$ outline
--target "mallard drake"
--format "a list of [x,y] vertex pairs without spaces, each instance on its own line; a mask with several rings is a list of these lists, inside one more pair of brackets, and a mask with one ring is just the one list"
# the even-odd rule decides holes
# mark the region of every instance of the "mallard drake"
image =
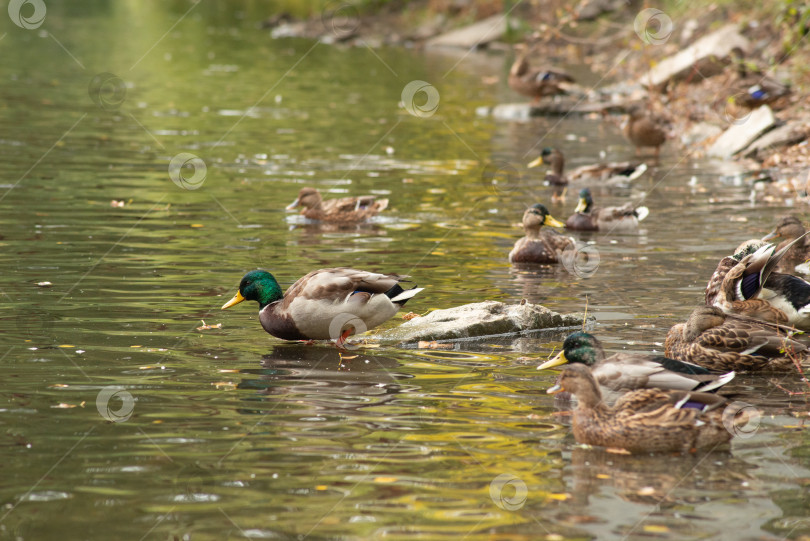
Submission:
[[517,241],[509,254],[509,263],[555,264],[560,262],[560,258],[566,249],[575,249],[575,243],[573,239],[562,235],[552,230],[541,230],[544,225],[555,227],[564,227],[564,224],[552,217],[545,206],[541,204],[535,204],[524,212],[522,223],[526,235]]
[[732,371],[719,376],[698,365],[668,358],[664,356],[622,352],[607,357],[601,343],[594,335],[581,331],[568,335],[563,344],[563,351],[550,360],[540,365],[538,369],[552,368],[570,363],[580,363],[588,366],[599,385],[603,395],[610,405],[625,392],[646,388],[706,392],[717,389],[732,380],[736,374]]
[[665,123],[662,118],[647,111],[643,105],[639,104],[634,104],[628,110],[628,118],[624,130],[625,135],[628,139],[636,148],[636,156],[642,147],[654,147],[655,156],[657,161],[661,146],[666,141],[667,135],[664,127]]
[[589,231],[624,231],[637,229],[639,224],[649,213],[647,207],[642,206],[634,207],[630,202],[621,207],[595,207],[589,188],[583,188],[579,194],[579,201],[574,213],[567,220],[565,224],[566,229]]
[[552,187],[552,203],[564,201],[568,185],[568,181],[564,174],[564,169],[565,159],[563,153],[555,148],[546,147],[542,149],[541,154],[538,158],[529,163],[527,167],[532,168],[537,167],[543,164],[550,164],[550,170],[546,172],[544,182],[548,185]]
[[725,399],[714,394],[679,391],[662,391],[658,389],[644,389],[632,391],[619,398],[613,407],[608,406],[603,400],[599,386],[588,368],[581,364],[571,364],[563,370],[554,386],[547,391],[550,395],[566,391],[576,396],[578,402],[572,420],[574,437],[578,443],[624,449],[632,453],[664,452],[668,451],[687,452],[703,448],[712,448],[728,442],[732,437],[732,431],[725,428],[724,421],[733,428],[740,422],[730,412],[724,420]]
[[376,215],[388,206],[388,199],[379,199],[371,195],[324,200],[318,190],[310,187],[305,187],[300,190],[297,198],[285,208],[289,210],[302,206],[301,214],[310,219],[326,222],[354,223],[363,221]]
[[[801,221],[796,216],[784,216],[778,220],[776,227],[767,235],[761,241],[768,241],[776,239],[782,239],[775,250],[779,251],[790,243],[790,248],[776,267],[777,271],[790,273],[797,272],[808,274],[810,270],[805,263],[810,259],[810,237],[805,236],[807,230]],[[800,242],[792,242],[802,238]]]
[[531,51],[529,47],[521,46],[517,48],[517,55],[508,75],[508,83],[511,89],[520,94],[533,98],[533,104],[538,103],[541,97],[564,94],[566,83],[574,83],[573,77],[560,70],[544,68],[532,68],[529,63],[527,57]]
[[260,304],[259,320],[265,331],[276,337],[286,340],[322,340],[337,339],[337,346],[342,347],[349,335],[367,331],[390,319],[407,301],[424,289],[416,287],[405,290],[400,285],[408,276],[393,274],[381,274],[348,268],[327,268],[311,272],[298,280],[283,294],[280,286],[272,274],[263,270],[250,271],[240,280],[239,289],[232,299],[222,306],[223,311],[245,300],[255,300]]
[[695,309],[685,323],[676,324],[669,330],[665,342],[665,356],[702,366],[714,372],[737,371],[783,371],[796,369],[792,358],[800,360],[807,356],[807,346],[793,338],[796,329],[743,316],[728,314],[713,306],[703,306]]
[[747,241],[740,245],[734,255],[721,259],[705,290],[705,301],[708,306],[714,306],[730,314],[737,314],[778,324],[788,324],[804,330],[810,330],[810,283],[793,275],[774,272],[781,260],[789,251],[794,244],[802,241],[806,237],[800,237],[783,246],[778,251],[770,244],[755,240]]

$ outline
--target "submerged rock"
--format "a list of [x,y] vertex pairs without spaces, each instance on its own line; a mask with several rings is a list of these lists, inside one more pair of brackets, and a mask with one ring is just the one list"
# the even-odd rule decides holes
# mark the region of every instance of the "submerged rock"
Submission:
[[[584,317],[583,313],[563,314],[552,311],[541,305],[528,303],[522,304],[507,304],[496,301],[484,301],[441,310],[436,310],[425,316],[415,318],[393,329],[388,330],[375,338],[385,341],[407,342],[462,339],[510,334],[518,334],[530,331],[550,329],[578,328],[582,326]],[[588,316],[588,321],[592,321],[594,316]]]

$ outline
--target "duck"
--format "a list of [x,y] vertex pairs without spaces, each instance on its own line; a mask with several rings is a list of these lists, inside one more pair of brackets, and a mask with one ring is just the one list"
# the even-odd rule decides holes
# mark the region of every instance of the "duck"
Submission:
[[518,52],[515,60],[509,71],[508,84],[511,89],[518,93],[532,98],[532,103],[537,104],[542,97],[564,94],[567,84],[574,83],[574,78],[563,71],[557,69],[541,68],[531,68],[527,58],[532,49],[524,45],[516,48]]
[[629,391],[648,388],[702,392],[717,390],[735,377],[733,370],[720,376],[696,364],[671,359],[661,355],[621,352],[607,357],[600,341],[592,334],[582,331],[577,331],[567,336],[563,343],[563,350],[553,358],[538,366],[538,370],[579,363],[589,367],[600,388],[602,394],[609,404],[613,404],[620,396]]
[[650,212],[646,206],[635,207],[629,202],[620,207],[595,207],[589,187],[579,191],[579,201],[574,213],[567,220],[565,224],[566,229],[585,231],[625,231],[637,229],[640,221],[644,220]]
[[584,165],[570,171],[566,175],[569,183],[586,183],[612,187],[629,187],[631,182],[647,172],[648,166],[642,162],[626,162],[609,162]]
[[729,99],[734,104],[750,109],[754,109],[766,104],[770,105],[791,94],[790,87],[766,75],[755,65],[745,60],[745,54],[740,47],[736,47],[731,50],[731,55],[736,66],[736,79],[727,86]]
[[653,147],[656,160],[657,161],[660,152],[660,148],[668,138],[664,126],[664,121],[660,116],[650,113],[642,104],[634,104],[628,108],[628,118],[624,128],[625,137],[635,146],[637,156],[643,147]]
[[808,356],[807,346],[798,340],[799,335],[794,328],[734,314],[728,314],[714,306],[701,306],[693,310],[686,322],[674,325],[669,331],[665,340],[665,356],[695,364],[714,372],[740,371],[753,372],[782,372],[796,369],[794,359],[799,362]]
[[324,222],[355,223],[364,221],[378,214],[387,208],[389,199],[378,199],[372,195],[349,197],[328,200],[324,200],[317,189],[310,187],[305,187],[300,190],[296,199],[286,207],[287,211],[302,206],[301,214],[307,218]]
[[556,384],[547,390],[550,395],[566,391],[575,396],[577,401],[572,420],[574,438],[578,443],[625,450],[632,453],[675,452],[687,453],[700,449],[713,448],[729,442],[733,435],[733,428],[742,423],[742,419],[723,409],[727,400],[715,394],[681,391],[664,391],[657,389],[640,389],[624,394],[611,408],[603,399],[599,385],[587,366],[577,363],[565,367],[558,378]]
[[[773,230],[761,239],[765,242],[777,239],[782,239],[776,248],[776,252],[791,243],[791,247],[776,267],[777,271],[790,273],[797,272],[804,274],[810,274],[810,266],[806,265],[810,257],[810,237],[804,237],[807,231],[800,219],[795,216],[789,215],[780,218]],[[801,242],[790,243],[802,237]]]
[[524,213],[522,223],[526,235],[516,242],[508,257],[509,263],[557,264],[566,250],[576,248],[574,240],[549,229],[541,230],[544,225],[554,227],[564,227],[564,224],[551,216],[547,208],[542,204],[538,203],[528,208]]
[[552,187],[552,203],[564,201],[567,190],[568,181],[564,174],[564,169],[565,159],[563,154],[559,149],[548,147],[542,149],[541,154],[538,158],[529,163],[527,167],[532,168],[545,164],[549,164],[551,168],[546,173],[544,180],[546,184]]
[[782,259],[796,243],[802,242],[805,236],[791,241],[778,250],[772,245],[759,240],[744,241],[737,249],[734,255],[722,258],[707,285],[704,295],[706,305],[716,307],[729,314],[744,315],[753,318],[782,325],[791,325],[806,331],[810,331],[810,282],[791,274],[775,272]]
[[342,348],[349,336],[369,330],[392,318],[407,301],[424,289],[417,287],[405,289],[399,284],[407,281],[408,275],[384,274],[340,267],[312,271],[298,280],[283,293],[277,280],[270,272],[258,269],[246,273],[240,281],[238,291],[221,309],[225,310],[246,300],[259,302],[259,321],[266,332],[282,340],[336,340],[337,347]]

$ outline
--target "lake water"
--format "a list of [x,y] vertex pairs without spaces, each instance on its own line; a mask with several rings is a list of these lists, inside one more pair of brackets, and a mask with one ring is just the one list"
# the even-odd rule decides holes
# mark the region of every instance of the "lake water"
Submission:
[[[702,291],[717,261],[743,239],[763,236],[789,208],[750,206],[747,186],[723,180],[724,165],[690,159],[672,143],[663,150],[661,164],[627,190],[594,192],[600,205],[644,199],[651,212],[638,235],[580,235],[598,249],[600,266],[587,278],[560,270],[511,269],[506,260],[526,205],[543,201],[563,221],[575,204],[551,205],[539,171],[524,168],[545,145],[562,148],[571,167],[606,159],[632,159],[633,151],[615,125],[579,116],[507,122],[476,116],[475,107],[520,99],[504,86],[510,58],[497,54],[435,54],[404,49],[330,46],[297,39],[272,40],[257,24],[266,8],[249,3],[48,2],[44,21],[27,11],[23,22],[3,18],[0,68],[2,269],[0,287],[7,308],[1,320],[2,440],[0,539],[584,539],[783,539],[810,535],[810,460],[804,395],[789,396],[769,378],[739,376],[729,389],[765,412],[755,433],[735,441],[730,451],[692,456],[625,457],[575,445],[564,409],[545,394],[555,375],[534,368],[560,345],[565,333],[482,343],[449,351],[382,347],[361,349],[342,363],[334,346],[284,343],[261,330],[253,302],[221,313],[245,271],[259,267],[271,270],[285,287],[310,270],[335,265],[409,274],[424,291],[406,306],[417,313],[488,299],[517,302],[524,298],[563,312],[587,310],[599,320],[594,330],[610,350],[661,351],[666,331],[702,301]],[[283,210],[303,186],[317,186],[329,197],[375,193],[391,198],[390,209],[368,226],[346,230],[309,227]],[[514,166],[520,177],[503,190],[488,181],[487,164]],[[437,102],[403,101],[403,91],[411,81],[425,81]],[[795,375],[778,382],[793,392],[807,389]]]

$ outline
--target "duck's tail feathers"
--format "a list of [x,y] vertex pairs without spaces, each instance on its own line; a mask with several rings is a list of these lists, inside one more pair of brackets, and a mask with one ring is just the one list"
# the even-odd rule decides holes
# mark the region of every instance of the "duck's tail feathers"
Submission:
[[641,207],[636,207],[634,212],[639,222],[643,220],[647,217],[649,213],[649,209],[648,208],[644,206],[639,206]]
[[423,290],[424,288],[415,287],[410,289],[405,290],[397,284],[385,293],[390,298],[392,303],[398,304],[402,306],[410,299]]
[[732,380],[736,375],[734,371],[732,371],[721,375],[694,390],[697,392],[708,392],[719,388],[723,386]]
[[639,177],[645,172],[646,172],[648,168],[646,164],[647,163],[640,163],[630,175],[628,175],[628,180],[634,180]]

